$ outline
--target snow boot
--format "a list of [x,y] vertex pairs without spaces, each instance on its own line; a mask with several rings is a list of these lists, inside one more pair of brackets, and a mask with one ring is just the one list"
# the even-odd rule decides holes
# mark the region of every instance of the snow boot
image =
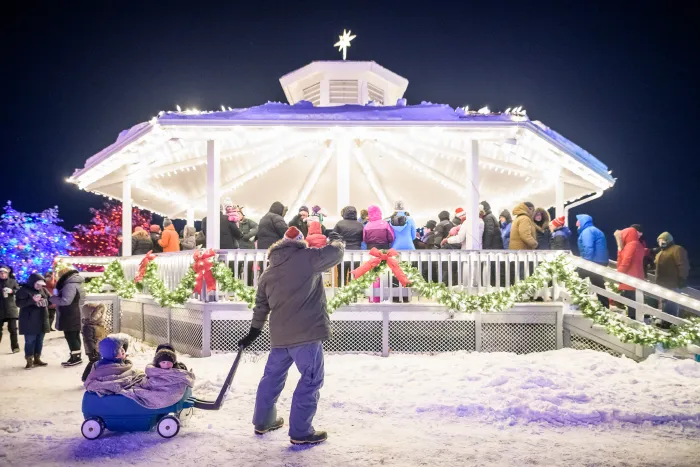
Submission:
[[34,366],[39,367],[44,367],[48,365],[45,361],[44,363],[40,358],[40,355],[34,355],[33,362]]
[[20,351],[20,349],[18,348],[13,348],[12,351],[13,354],[21,352]]
[[83,363],[81,354],[78,350],[78,352],[71,352],[70,358],[66,362],[62,362],[61,365],[64,367],[69,367],[79,365]]
[[26,360],[26,364],[25,369],[32,369],[34,365],[34,361],[33,357],[27,357]]
[[266,427],[260,426],[255,426],[254,429],[256,435],[262,435],[268,432],[276,430],[280,428],[284,425],[284,418],[278,417],[276,421],[272,424]]
[[327,440],[327,433],[324,431],[315,431],[314,433],[305,437],[297,438],[299,439],[290,438],[290,443],[297,445],[305,445],[303,444],[313,445],[321,443]]

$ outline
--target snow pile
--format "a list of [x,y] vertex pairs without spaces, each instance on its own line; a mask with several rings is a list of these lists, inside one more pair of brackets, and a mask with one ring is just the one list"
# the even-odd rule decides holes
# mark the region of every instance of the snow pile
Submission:
[[[329,443],[308,450],[290,446],[284,429],[259,438],[253,435],[250,423],[257,385],[266,360],[266,355],[245,355],[224,408],[220,412],[200,413],[172,440],[162,440],[156,433],[110,434],[90,443],[80,436],[82,390],[79,379],[82,368],[63,369],[58,364],[67,354],[65,341],[53,332],[44,353],[51,366],[25,372],[21,355],[0,355],[0,371],[3,402],[0,409],[0,465],[139,465],[363,465],[569,465],[642,465],[695,466],[700,452],[700,364],[691,361],[652,357],[641,364],[592,351],[565,350],[520,356],[502,353],[486,354],[393,355],[387,358],[364,355],[326,355],[326,377],[315,425],[330,432]],[[215,398],[235,356],[226,354],[204,359],[182,358],[198,377],[195,394],[202,398]],[[298,374],[293,368],[277,407],[286,420]],[[152,357],[152,349],[135,345],[134,366],[143,367]]]

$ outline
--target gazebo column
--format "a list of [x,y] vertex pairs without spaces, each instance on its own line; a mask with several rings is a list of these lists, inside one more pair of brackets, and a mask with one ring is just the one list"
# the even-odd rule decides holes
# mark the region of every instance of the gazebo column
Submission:
[[207,248],[220,249],[220,206],[221,184],[220,153],[214,140],[207,140],[207,203],[206,242]]
[[350,205],[350,155],[354,141],[345,137],[341,137],[336,140],[337,183],[337,207],[336,212],[332,215],[338,215],[344,207]]
[[122,183],[122,235],[123,239],[122,246],[122,256],[132,256],[132,204],[131,181],[127,176]]
[[[555,186],[555,216],[565,216],[564,204],[565,206],[564,189],[564,180],[560,173]],[[565,219],[565,225],[569,224],[568,223],[568,219]]]
[[186,221],[188,226],[190,226],[194,227],[195,223],[195,216],[194,207],[188,207],[186,211]]
[[[466,171],[467,177],[465,195],[466,206],[464,208],[467,214],[466,226],[467,228],[467,243],[468,249],[478,249],[481,243],[479,236],[479,193],[478,189],[479,183],[479,144],[478,140],[472,140],[468,142],[466,157]],[[469,239],[472,239],[471,244]]]

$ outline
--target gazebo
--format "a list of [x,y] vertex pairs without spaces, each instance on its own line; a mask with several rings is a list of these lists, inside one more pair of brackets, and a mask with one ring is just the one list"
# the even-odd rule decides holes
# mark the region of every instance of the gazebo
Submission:
[[[288,103],[268,103],[247,109],[222,108],[218,111],[180,110],[164,112],[121,133],[114,143],[92,157],[67,180],[82,189],[122,201],[126,213],[134,205],[171,218],[184,218],[190,224],[201,217],[208,216],[207,246],[219,248],[219,214],[221,198],[228,197],[245,207],[247,217],[260,218],[275,200],[289,206],[290,217],[300,205],[318,204],[329,213],[330,226],[336,221],[343,206],[353,205],[360,209],[375,203],[388,215],[395,200],[401,199],[418,223],[436,218],[439,211],[460,206],[476,214],[480,200],[488,200],[495,212],[526,199],[541,207],[553,207],[560,216],[569,207],[598,197],[615,183],[606,166],[586,151],[538,121],[530,120],[522,108],[493,112],[486,108],[475,110],[425,102],[409,106],[403,96],[408,84],[406,79],[372,61],[315,61],[280,78]],[[123,255],[130,256],[131,217],[123,216]],[[466,226],[473,239],[478,220],[475,214]]]

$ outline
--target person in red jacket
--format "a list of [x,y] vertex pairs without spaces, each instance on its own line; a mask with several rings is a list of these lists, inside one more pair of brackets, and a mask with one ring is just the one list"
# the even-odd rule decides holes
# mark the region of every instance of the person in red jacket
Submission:
[[[623,230],[620,235],[621,241],[621,249],[618,254],[617,263],[617,271],[636,278],[644,279],[644,262],[645,250],[640,241],[638,232],[634,227],[630,227]],[[625,283],[620,283],[619,288],[623,297],[633,300],[635,300],[635,288]],[[635,309],[628,306],[628,317],[635,319]]]
[[327,237],[322,234],[322,227],[320,222],[316,221],[309,222],[308,233],[306,240],[308,246],[314,248],[323,248],[327,243]]

